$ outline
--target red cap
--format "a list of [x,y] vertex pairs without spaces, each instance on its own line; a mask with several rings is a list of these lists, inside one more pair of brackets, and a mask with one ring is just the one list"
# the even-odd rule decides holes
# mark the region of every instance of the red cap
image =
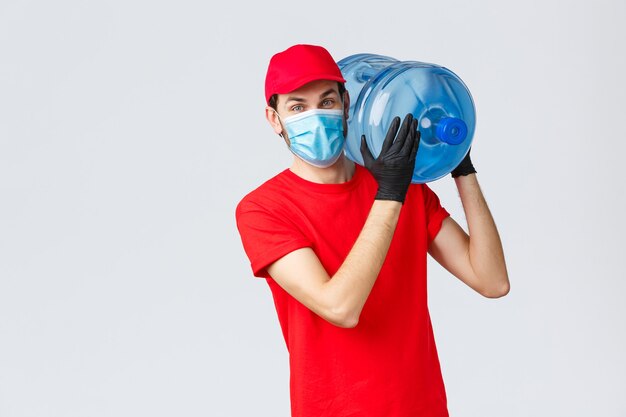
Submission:
[[271,58],[266,75],[265,86],[265,94],[268,104],[272,95],[277,94],[285,94],[295,90],[307,83],[312,81],[321,79],[341,82],[345,81],[338,66],[328,51],[319,45],[296,45],[276,54]]

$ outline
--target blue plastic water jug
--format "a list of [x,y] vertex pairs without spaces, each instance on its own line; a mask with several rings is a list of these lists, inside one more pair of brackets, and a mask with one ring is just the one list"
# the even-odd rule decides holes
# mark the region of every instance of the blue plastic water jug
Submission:
[[361,135],[365,134],[367,143],[374,157],[378,156],[388,129],[394,117],[398,116],[402,119],[410,112],[418,120],[421,139],[412,180],[413,183],[423,183],[436,180],[451,172],[465,156],[469,150],[475,129],[475,108],[469,91],[461,79],[448,69],[438,65],[414,61],[399,61],[390,57],[372,54],[355,54],[340,60],[338,64],[346,81],[346,87],[351,98],[346,145],[346,154],[352,161],[364,165],[360,149]]

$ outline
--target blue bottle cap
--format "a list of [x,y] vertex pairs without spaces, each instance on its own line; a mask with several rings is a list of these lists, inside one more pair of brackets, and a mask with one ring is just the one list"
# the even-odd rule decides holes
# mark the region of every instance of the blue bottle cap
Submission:
[[443,142],[452,145],[457,145],[461,143],[466,139],[468,131],[467,125],[462,119],[451,117],[445,117],[440,120],[436,129],[436,137]]

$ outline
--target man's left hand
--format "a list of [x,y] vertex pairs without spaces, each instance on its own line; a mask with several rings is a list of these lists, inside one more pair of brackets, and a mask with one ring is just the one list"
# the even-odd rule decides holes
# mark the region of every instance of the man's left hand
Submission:
[[470,156],[471,146],[466,155],[456,168],[451,172],[451,177],[455,178],[459,176],[465,176],[477,172],[474,167],[471,161]]

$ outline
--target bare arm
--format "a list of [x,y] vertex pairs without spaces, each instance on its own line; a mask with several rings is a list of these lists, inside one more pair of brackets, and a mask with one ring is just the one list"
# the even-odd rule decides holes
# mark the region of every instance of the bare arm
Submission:
[[295,298],[324,319],[340,327],[353,327],[357,325],[361,311],[379,273],[386,256],[397,224],[402,203],[394,201],[375,200],[362,230],[354,245],[342,265],[331,279],[311,248],[300,249],[286,255],[268,267],[268,272],[276,282]]
[[499,235],[495,223],[479,186],[476,173],[455,178],[468,224],[469,237],[454,220],[448,217],[443,221],[441,229],[429,247],[429,253],[446,269],[466,284],[485,297],[494,298],[506,295],[510,288],[503,250]]

